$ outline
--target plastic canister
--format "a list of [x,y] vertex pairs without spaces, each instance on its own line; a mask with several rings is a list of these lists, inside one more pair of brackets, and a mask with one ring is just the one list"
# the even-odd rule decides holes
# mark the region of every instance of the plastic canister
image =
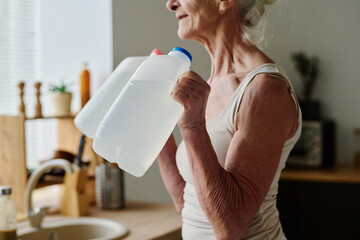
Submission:
[[[133,74],[136,70],[149,56],[141,56],[139,57],[128,57],[123,60],[116,68],[93,97],[91,98],[77,115],[74,121],[77,128],[88,137],[94,138],[97,129],[101,121],[104,117],[116,98],[120,93]],[[161,55],[162,53],[158,49],[154,49],[150,55]]]
[[111,162],[116,162],[121,169],[135,176],[139,177],[143,175],[153,163],[163,147],[174,128],[183,110],[182,106],[171,98],[170,94],[179,76],[189,70],[192,58],[189,52],[182,48],[174,48],[168,55],[152,56],[142,63],[133,75],[121,93],[117,98],[100,124],[96,133],[93,143],[93,148],[96,153]]

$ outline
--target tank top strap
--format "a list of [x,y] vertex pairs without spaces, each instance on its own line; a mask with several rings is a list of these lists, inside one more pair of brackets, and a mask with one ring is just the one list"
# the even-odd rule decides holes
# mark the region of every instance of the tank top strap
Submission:
[[285,72],[281,67],[274,63],[267,63],[269,64],[264,64],[251,71],[243,80],[238,87],[234,93],[229,103],[229,106],[227,106],[226,111],[232,111],[223,115],[227,117],[226,121],[229,129],[234,129],[234,125],[239,108],[246,88],[253,79],[259,74],[268,74],[272,76],[279,77],[287,83],[289,92],[292,96],[296,105],[297,110],[299,114],[299,104],[297,99],[293,88]]

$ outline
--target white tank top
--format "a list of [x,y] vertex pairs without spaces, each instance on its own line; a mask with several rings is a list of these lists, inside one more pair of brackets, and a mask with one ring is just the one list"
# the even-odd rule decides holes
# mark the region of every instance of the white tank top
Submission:
[[[278,168],[269,190],[263,202],[242,239],[245,240],[277,240],[282,238],[283,234],[276,205],[276,198],[278,187],[278,183],[282,169],[285,167],[285,163],[291,150],[300,136],[301,132],[302,122],[301,111],[292,86],[285,73],[277,64],[265,64],[250,72],[243,80],[235,91],[224,109],[218,117],[210,121],[206,124],[209,135],[220,165],[224,167],[225,159],[229,145],[235,132],[234,128],[234,124],[240,105],[243,94],[247,86],[256,75],[265,73],[270,75],[279,77],[287,82],[289,91],[293,97],[297,108],[298,118],[298,127],[293,137],[287,140],[284,145]],[[181,214],[183,219],[182,235],[184,240],[207,240],[216,239],[211,225],[207,219],[198,201],[189,164],[186,153],[185,145],[182,141],[177,149],[176,160],[179,171],[186,183],[184,191],[184,207]]]

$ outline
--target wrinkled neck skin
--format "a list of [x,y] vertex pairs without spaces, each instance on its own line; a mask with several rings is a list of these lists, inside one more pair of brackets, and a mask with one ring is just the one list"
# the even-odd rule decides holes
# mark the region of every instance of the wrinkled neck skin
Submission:
[[234,76],[241,75],[245,75],[255,68],[265,63],[274,62],[255,46],[250,46],[245,43],[242,38],[242,29],[240,19],[234,16],[236,14],[226,14],[219,17],[219,20],[215,26],[215,27],[206,31],[201,31],[202,34],[197,36],[195,39],[204,45],[210,56],[211,60],[211,74],[208,83],[211,84],[214,79],[220,79],[225,76],[234,75]]

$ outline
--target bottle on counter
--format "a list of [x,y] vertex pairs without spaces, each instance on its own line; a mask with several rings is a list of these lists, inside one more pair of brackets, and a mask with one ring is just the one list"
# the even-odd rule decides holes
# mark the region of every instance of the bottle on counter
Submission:
[[[119,65],[115,69],[101,87],[96,93],[76,116],[74,121],[77,128],[88,137],[94,138],[97,129],[101,121],[104,117],[113,103],[114,101],[138,67],[149,57],[147,56],[141,56],[137,57],[128,57],[121,61]],[[162,55],[161,51],[154,49],[150,55]]]
[[81,108],[83,108],[90,98],[90,73],[88,69],[88,64],[87,62],[83,62],[83,68],[80,74],[79,84],[80,86],[81,104]]
[[133,175],[139,177],[143,175],[155,160],[171,134],[183,110],[183,106],[171,98],[171,93],[179,76],[189,70],[192,58],[189,52],[182,48],[174,48],[168,55],[152,56],[142,63],[133,75],[113,104],[98,127],[93,143],[93,148],[96,153],[111,162],[117,163],[120,168]]
[[16,218],[16,207],[14,198],[11,195],[11,187],[7,186],[0,186],[0,240],[16,240],[17,238],[16,230],[17,228],[16,223],[17,225]]

